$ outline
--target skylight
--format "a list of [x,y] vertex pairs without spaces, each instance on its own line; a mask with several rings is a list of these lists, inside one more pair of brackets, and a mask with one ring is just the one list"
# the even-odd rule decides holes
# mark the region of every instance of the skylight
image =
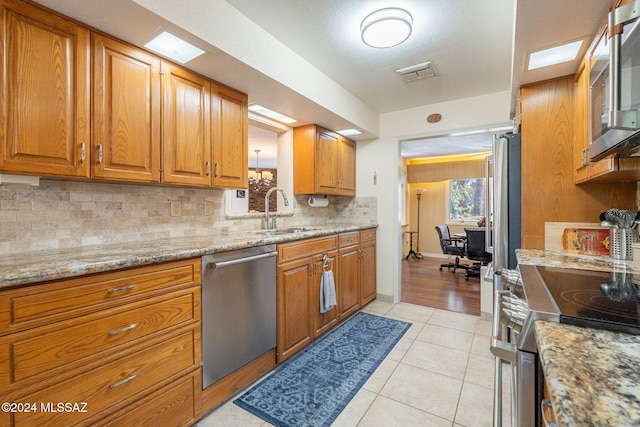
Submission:
[[529,55],[529,59],[528,70],[531,70],[574,60],[577,56],[583,41],[579,40],[574,42],[534,52]]
[[341,134],[343,136],[349,136],[358,135],[362,133],[359,130],[350,128],[352,129],[346,129],[337,131],[337,133]]
[[167,57],[183,64],[199,56],[204,53],[204,51],[177,37],[165,31],[164,31],[144,45],[147,48]]
[[248,107],[249,110],[253,112],[272,119],[285,124],[291,124],[297,122],[297,120],[274,111],[257,104],[253,104]]

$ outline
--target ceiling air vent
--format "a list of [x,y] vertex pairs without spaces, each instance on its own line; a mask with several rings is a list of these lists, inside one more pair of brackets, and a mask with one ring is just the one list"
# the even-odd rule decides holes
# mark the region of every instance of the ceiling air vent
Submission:
[[423,63],[408,67],[397,70],[396,71],[403,79],[407,83],[426,78],[431,77],[437,76],[437,73],[431,62]]

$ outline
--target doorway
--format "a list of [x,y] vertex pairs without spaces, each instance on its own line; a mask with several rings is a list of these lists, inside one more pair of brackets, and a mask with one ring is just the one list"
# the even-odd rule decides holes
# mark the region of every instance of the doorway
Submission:
[[[403,167],[401,203],[403,239],[403,257],[400,266],[400,301],[472,315],[481,315],[481,279],[474,276],[465,281],[465,270],[458,270],[454,273],[447,268],[440,269],[440,265],[452,261],[442,253],[435,225],[448,224],[451,233],[464,233],[465,227],[477,227],[479,218],[452,218],[451,211],[450,183],[457,180],[484,179],[485,158],[490,152],[492,136],[497,130],[480,132],[473,131],[467,136],[454,135],[401,141],[400,146]],[[419,231],[413,235],[413,249],[419,252],[424,258],[406,257],[410,250],[408,231]],[[469,260],[462,258],[461,263],[472,264]]]

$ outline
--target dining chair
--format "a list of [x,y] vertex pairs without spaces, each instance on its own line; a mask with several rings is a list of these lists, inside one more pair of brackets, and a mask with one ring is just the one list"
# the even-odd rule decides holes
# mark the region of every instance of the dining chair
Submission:
[[485,229],[479,228],[464,228],[467,236],[466,243],[466,256],[469,260],[474,261],[470,268],[466,270],[465,280],[469,280],[469,277],[479,277],[481,267],[486,265],[492,261],[492,254],[485,250]]
[[466,253],[464,239],[451,237],[449,229],[447,225],[437,225],[435,228],[438,234],[441,247],[443,254],[455,256],[455,262],[446,263],[439,265],[440,272],[445,267],[451,270],[455,273],[456,269],[463,269],[467,270],[471,266],[460,263],[460,257],[464,257]]

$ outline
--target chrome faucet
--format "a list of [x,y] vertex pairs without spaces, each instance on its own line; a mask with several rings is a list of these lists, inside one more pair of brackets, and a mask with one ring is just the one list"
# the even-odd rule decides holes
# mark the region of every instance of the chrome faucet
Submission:
[[[265,196],[265,229],[269,230],[276,227],[270,224],[270,220],[269,216],[270,212],[270,201],[269,197],[273,191],[278,191],[282,196],[284,201],[284,205],[288,207],[289,203],[287,197],[284,191],[280,188],[275,188],[275,187],[268,190]],[[275,221],[275,216],[274,219]]]

